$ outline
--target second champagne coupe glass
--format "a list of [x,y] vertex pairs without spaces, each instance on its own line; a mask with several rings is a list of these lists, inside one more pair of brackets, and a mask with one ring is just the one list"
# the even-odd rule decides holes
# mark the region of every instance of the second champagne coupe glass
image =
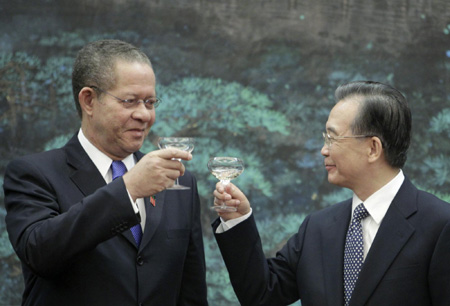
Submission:
[[[231,180],[239,176],[244,170],[244,164],[242,160],[238,158],[234,157],[213,157],[208,162],[208,169],[216,178],[220,180],[221,184],[225,187]],[[237,211],[236,207],[228,206],[224,202],[219,206],[214,206],[210,208],[218,212],[223,211]]]
[[[162,149],[171,148],[175,148],[181,150],[186,151],[190,153],[193,151],[194,147],[194,138],[178,137],[160,137],[158,143],[159,148]],[[186,190],[190,189],[190,187],[184,186],[179,184],[179,182],[178,178],[177,178],[174,185],[166,189],[171,190]],[[177,159],[177,160],[181,162],[181,159]]]

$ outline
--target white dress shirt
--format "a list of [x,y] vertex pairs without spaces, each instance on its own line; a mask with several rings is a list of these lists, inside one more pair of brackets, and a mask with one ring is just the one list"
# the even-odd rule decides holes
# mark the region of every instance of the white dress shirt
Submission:
[[401,169],[396,177],[395,177],[388,183],[366,199],[365,201],[361,201],[356,194],[353,195],[352,206],[352,217],[355,209],[358,204],[363,203],[370,215],[361,222],[362,226],[364,247],[364,260],[368,253],[379,228],[382,221],[390,205],[401,186],[404,180],[404,175]]
[[[112,180],[112,174],[111,165],[113,160],[93,145],[85,136],[80,128],[78,135],[78,139],[81,145],[95,165],[104,179],[108,185]],[[140,198],[133,202],[131,196],[128,191],[129,196],[131,205],[136,214],[139,213],[141,218],[141,223],[142,231],[144,231],[145,225],[146,216],[145,203],[143,198]],[[127,171],[131,169],[136,163],[135,156],[131,154],[121,161],[126,165]]]

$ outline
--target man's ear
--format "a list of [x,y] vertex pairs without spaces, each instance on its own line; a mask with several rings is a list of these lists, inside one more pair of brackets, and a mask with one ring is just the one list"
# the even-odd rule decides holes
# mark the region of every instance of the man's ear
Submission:
[[369,162],[374,162],[378,160],[384,155],[383,152],[383,146],[381,141],[379,137],[374,136],[370,138],[370,143],[368,151],[368,158]]
[[92,114],[93,106],[94,99],[98,97],[96,93],[93,89],[88,87],[83,87],[80,91],[78,95],[80,106],[82,110],[82,112],[87,114],[89,116]]

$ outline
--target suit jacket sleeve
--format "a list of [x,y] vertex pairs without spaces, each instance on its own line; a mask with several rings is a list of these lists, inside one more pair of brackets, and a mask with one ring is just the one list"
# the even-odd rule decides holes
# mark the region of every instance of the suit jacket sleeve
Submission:
[[[91,194],[85,196],[70,184],[68,175],[55,175],[44,173],[46,167],[41,160],[35,160],[27,157],[12,161],[7,168],[4,181],[5,201],[7,212],[6,220],[9,237],[16,252],[21,259],[37,275],[49,277],[60,273],[84,253],[96,247],[96,245],[112,237],[138,223],[139,219],[135,214],[129,203],[128,195],[122,179],[118,179],[107,185],[103,182],[103,186]],[[72,200],[73,194],[77,194],[78,199]],[[64,168],[60,167],[59,172],[66,172]],[[58,159],[57,154],[50,159]],[[61,181],[63,177],[67,177],[67,181]]]
[[[276,258],[266,259],[262,247],[260,238],[253,215],[248,219],[229,230],[223,233],[215,235],[217,241],[229,273],[231,282],[234,289],[239,300],[242,305],[287,305],[292,303],[299,299],[296,278],[296,268],[301,252],[302,242],[302,238],[308,219],[305,220],[298,233],[291,238],[287,243],[277,254]],[[219,224],[220,220],[218,218],[213,224],[214,233]]]

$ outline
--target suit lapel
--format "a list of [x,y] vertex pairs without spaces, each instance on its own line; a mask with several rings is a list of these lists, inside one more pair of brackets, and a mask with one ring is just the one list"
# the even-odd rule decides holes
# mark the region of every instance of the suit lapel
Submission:
[[161,220],[162,213],[164,205],[164,201],[166,193],[165,190],[156,195],[156,205],[154,206],[150,203],[150,199],[148,197],[144,199],[145,203],[146,213],[146,218],[145,229],[142,240],[141,244],[141,248],[145,247],[150,241],[154,235],[158,227]]
[[77,135],[75,135],[69,141],[64,148],[66,152],[67,159],[67,163],[74,169],[72,174],[71,179],[81,192],[85,196],[89,195],[93,193],[99,188],[106,185],[106,183],[104,179],[92,161],[82,147],[78,140]]
[[366,304],[368,300],[400,251],[414,233],[415,229],[407,220],[417,210],[415,198],[417,189],[406,179],[390,206],[380,226],[364,264],[352,295],[351,305],[362,305]]
[[343,292],[343,262],[345,239],[351,215],[351,199],[341,204],[335,204],[341,206],[338,212],[334,214],[333,219],[327,226],[323,235],[324,236],[322,249],[326,250],[323,254],[323,263],[325,279],[325,287],[328,303],[328,305],[339,305],[338,301],[343,301],[344,297]]

